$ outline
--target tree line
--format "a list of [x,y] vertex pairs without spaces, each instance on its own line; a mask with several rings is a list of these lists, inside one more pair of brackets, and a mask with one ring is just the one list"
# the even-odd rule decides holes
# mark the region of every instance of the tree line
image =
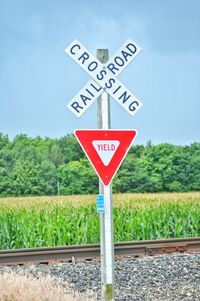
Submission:
[[[59,193],[63,195],[70,194],[98,194],[98,178],[78,143],[75,137],[71,134],[58,139],[42,138],[41,137],[31,138],[23,134],[18,135],[11,141],[7,135],[0,133],[0,196],[43,195],[56,195],[59,187]],[[196,142],[186,146],[180,146],[164,143],[165,144],[152,145],[149,141],[146,146],[142,145],[136,145],[132,146],[122,165],[118,171],[113,181],[113,191],[117,193],[130,192],[153,192],[172,191],[180,192],[200,190],[200,143]]]

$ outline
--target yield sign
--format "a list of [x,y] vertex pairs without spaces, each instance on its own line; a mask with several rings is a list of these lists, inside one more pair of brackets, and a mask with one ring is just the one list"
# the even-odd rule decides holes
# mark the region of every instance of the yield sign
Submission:
[[135,130],[75,130],[75,135],[88,158],[96,172],[105,186],[109,185],[127,153],[137,133]]

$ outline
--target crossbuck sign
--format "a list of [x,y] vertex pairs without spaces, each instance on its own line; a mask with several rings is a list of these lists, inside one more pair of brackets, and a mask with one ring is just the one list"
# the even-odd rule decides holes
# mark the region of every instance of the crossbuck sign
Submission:
[[117,77],[136,56],[142,49],[133,41],[130,38],[117,52],[108,62],[104,65],[87,50],[78,40],[74,40],[64,51],[88,74],[93,79],[88,82],[74,98],[68,103],[67,107],[78,117],[80,117],[105,90],[108,93],[132,116],[142,107],[142,103],[137,99],[135,95],[128,90],[117,78]]

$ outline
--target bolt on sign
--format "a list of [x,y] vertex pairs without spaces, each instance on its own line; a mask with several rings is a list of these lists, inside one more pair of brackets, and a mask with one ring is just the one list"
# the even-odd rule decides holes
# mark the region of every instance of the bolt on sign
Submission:
[[138,100],[136,96],[127,89],[117,78],[117,77],[127,66],[136,56],[141,50],[141,49],[135,42],[129,39],[106,64],[103,64],[88,51],[78,40],[74,40],[65,50],[65,52],[92,78],[79,92],[68,104],[67,107],[79,118],[93,103],[101,94],[105,91],[132,116],[142,107],[142,103]]

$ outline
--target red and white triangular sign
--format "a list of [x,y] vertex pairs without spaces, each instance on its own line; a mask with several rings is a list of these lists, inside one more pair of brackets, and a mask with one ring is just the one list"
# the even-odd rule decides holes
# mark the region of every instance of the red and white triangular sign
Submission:
[[127,153],[137,133],[135,130],[75,130],[75,135],[91,163],[104,185],[109,185]]

